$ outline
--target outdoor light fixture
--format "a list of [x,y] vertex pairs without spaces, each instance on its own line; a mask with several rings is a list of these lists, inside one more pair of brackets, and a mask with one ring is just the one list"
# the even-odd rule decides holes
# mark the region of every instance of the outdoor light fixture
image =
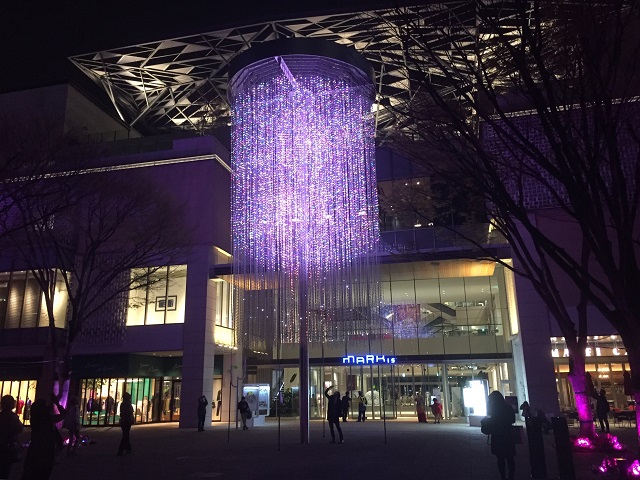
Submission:
[[[232,111],[232,149],[233,191],[232,214],[234,274],[238,288],[236,315],[242,323],[243,340],[250,348],[264,350],[276,336],[283,342],[297,342],[302,334],[311,342],[352,338],[368,334],[380,301],[376,253],[379,241],[378,208],[375,169],[374,119],[371,113],[374,91],[370,66],[354,49],[317,39],[287,39],[257,45],[238,57],[231,65],[229,86]],[[308,325],[307,333],[300,331],[303,319]]]
[[[353,49],[320,39],[296,38],[263,43],[254,46],[234,59],[229,70],[229,92],[232,115],[232,210],[234,294],[238,341],[251,351],[278,351],[282,343],[298,343],[301,392],[309,388],[309,343],[367,341],[372,330],[379,331],[381,294],[377,266],[377,250],[379,242],[378,209],[375,167],[374,119],[371,108],[374,98],[373,71],[369,63]],[[300,395],[301,442],[309,443],[309,395]]]

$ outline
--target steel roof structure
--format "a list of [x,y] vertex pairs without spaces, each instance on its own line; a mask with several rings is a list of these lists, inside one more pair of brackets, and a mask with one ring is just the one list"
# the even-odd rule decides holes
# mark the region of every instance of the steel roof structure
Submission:
[[[151,131],[159,132],[183,129],[202,130],[230,122],[227,88],[229,64],[236,56],[256,43],[291,37],[308,37],[321,38],[357,49],[372,63],[376,76],[377,100],[375,106],[378,135],[383,134],[393,127],[394,119],[386,106],[409,100],[412,95],[412,67],[406,62],[403,49],[407,44],[402,35],[409,25],[414,29],[417,24],[421,29],[420,41],[426,41],[441,54],[439,61],[458,67],[468,65],[469,56],[474,54],[479,30],[477,26],[476,2],[472,0],[443,0],[431,5],[324,15],[265,22],[74,56],[69,59],[107,92],[119,116],[132,127],[142,124]],[[488,2],[500,15],[504,28],[512,30],[513,2]],[[451,88],[451,83],[435,70],[430,81],[445,89]],[[455,41],[457,49],[450,48]]]

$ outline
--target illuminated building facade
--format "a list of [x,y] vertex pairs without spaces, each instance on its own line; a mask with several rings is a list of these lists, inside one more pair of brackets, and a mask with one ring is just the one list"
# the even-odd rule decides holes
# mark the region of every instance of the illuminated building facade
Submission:
[[[442,397],[446,418],[461,418],[469,414],[462,402],[464,386],[471,380],[486,380],[488,387],[553,412],[570,405],[563,354],[551,357],[550,350],[564,351],[547,310],[529,285],[443,229],[421,224],[405,212],[378,212],[376,195],[426,177],[427,173],[383,146],[394,127],[393,115],[384,107],[411,96],[410,67],[403,63],[401,49],[386,28],[402,20],[395,9],[331,14],[244,25],[72,57],[72,62],[109,92],[114,111],[88,132],[94,138],[118,140],[141,135],[137,130],[158,133],[189,131],[203,136],[189,139],[145,137],[113,146],[139,149],[125,163],[138,163],[157,173],[168,190],[189,201],[196,248],[176,269],[175,280],[161,292],[133,292],[132,297],[145,297],[145,308],[128,311],[123,342],[116,344],[84,344],[78,349],[75,373],[88,424],[114,423],[106,404],[125,389],[136,391],[134,401],[140,403],[140,422],[180,420],[182,426],[195,426],[195,420],[180,417],[179,404],[193,405],[202,391],[216,403],[213,420],[225,420],[225,402],[235,402],[236,386],[247,382],[271,385],[271,394],[281,391],[288,402],[286,414],[298,415],[300,388],[300,277],[304,277],[308,301],[309,417],[323,418],[323,388],[334,383],[342,391],[366,394],[373,418],[414,416],[416,392]],[[2,392],[27,397],[40,375],[35,362],[43,361],[46,339],[39,317],[38,293],[27,273],[4,261],[0,298],[6,298],[6,313],[0,312]],[[249,49],[285,37],[311,38],[360,52],[373,67],[373,73],[339,59],[339,68],[350,80],[345,84],[329,75],[317,81],[298,73],[309,67],[292,52],[278,52],[232,69],[233,62]],[[598,384],[615,392],[619,380],[604,382],[624,369],[620,344],[596,353],[603,338],[616,334],[604,323],[593,322],[593,368]],[[497,257],[510,261],[510,247],[485,225],[475,225]],[[232,164],[224,148],[207,135],[210,128],[232,124]],[[330,55],[319,61],[316,55],[310,71],[334,72],[336,59]],[[357,272],[339,295],[343,267],[356,263]],[[436,5],[417,10],[426,23],[442,18]],[[271,84],[254,81],[267,69],[275,75]],[[376,288],[360,291],[378,268]],[[448,62],[466,52],[442,52]],[[359,95],[337,96],[355,88]],[[237,180],[231,192],[231,167]],[[13,357],[23,364],[6,366]],[[224,159],[227,170],[211,155]],[[470,13],[459,9],[457,19]]]

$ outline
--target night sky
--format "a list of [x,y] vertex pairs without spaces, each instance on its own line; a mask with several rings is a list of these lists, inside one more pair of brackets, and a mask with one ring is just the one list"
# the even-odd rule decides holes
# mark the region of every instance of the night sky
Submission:
[[235,26],[285,18],[293,18],[314,13],[349,11],[361,8],[383,8],[398,5],[398,1],[370,0],[283,0],[275,2],[238,0],[218,1],[135,1],[49,1],[9,0],[0,7],[0,93],[72,81],[80,86],[88,86],[86,77],[66,58],[72,55],[119,47]]

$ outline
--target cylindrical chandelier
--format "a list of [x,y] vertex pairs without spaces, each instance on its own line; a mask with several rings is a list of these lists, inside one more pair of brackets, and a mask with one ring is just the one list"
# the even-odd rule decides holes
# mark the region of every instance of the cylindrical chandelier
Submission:
[[374,119],[372,113],[374,91],[371,67],[354,49],[317,39],[288,39],[257,45],[238,57],[231,65],[229,88],[232,113],[232,217],[235,297],[235,316],[240,344],[257,352],[269,352],[275,342],[296,344],[303,335],[308,342],[359,341],[375,334],[378,327],[380,294],[376,252],[379,244],[378,207],[375,168]]

